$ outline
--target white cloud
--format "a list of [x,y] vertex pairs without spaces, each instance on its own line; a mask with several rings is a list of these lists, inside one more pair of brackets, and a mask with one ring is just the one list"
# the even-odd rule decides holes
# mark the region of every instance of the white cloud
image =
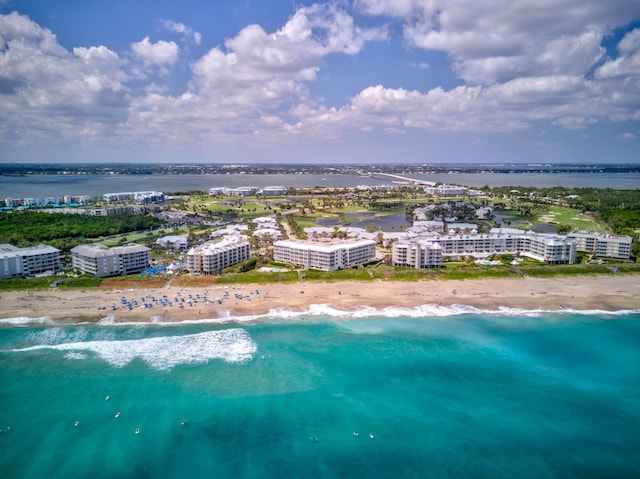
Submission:
[[0,15],[0,41],[3,46],[0,50],[0,91],[3,113],[0,118],[1,130],[20,144],[47,137],[60,141],[70,138],[97,138],[106,131],[111,131],[113,124],[124,119],[129,101],[129,92],[124,83],[126,76],[120,69],[120,60],[117,54],[103,46],[74,49],[73,54],[58,44],[56,37],[50,30],[41,28],[27,17],[14,12],[4,16]]
[[306,131],[333,136],[335,132],[352,128],[364,129],[378,126],[385,131],[409,128],[443,132],[504,132],[525,130],[538,121],[546,121],[566,129],[583,129],[604,120],[619,120],[628,119],[630,101],[639,102],[628,97],[619,97],[617,91],[609,91],[604,87],[577,75],[517,78],[504,83],[487,86],[460,86],[447,91],[437,87],[424,93],[414,90],[387,88],[381,85],[364,89],[345,106],[339,109],[309,108],[295,110],[301,120],[296,129],[298,135]]
[[135,55],[140,59],[147,68],[157,67],[163,74],[168,72],[178,59],[179,49],[178,45],[172,41],[169,42],[161,40],[156,43],[151,43],[148,36],[139,41],[132,44],[131,48]]
[[185,35],[191,39],[195,45],[200,45],[202,37],[200,33],[191,29],[182,23],[175,22],[171,20],[164,20],[162,23],[167,30]]
[[618,138],[623,140],[630,141],[634,140],[637,138],[635,134],[630,132],[626,132],[618,137]]
[[[351,16],[333,3],[299,8],[284,26],[273,33],[267,33],[260,25],[250,25],[244,28],[234,37],[227,39],[223,46],[214,47],[192,65],[193,78],[187,94],[179,97],[152,95],[134,101],[132,117],[123,128],[127,135],[138,130],[147,131],[151,128],[165,129],[172,124],[186,124],[187,117],[192,127],[183,134],[199,138],[211,139],[226,135],[261,136],[263,131],[284,130],[289,114],[278,111],[283,105],[311,102],[305,83],[314,80],[325,56],[335,53],[356,55],[368,41],[386,39],[387,31],[380,29],[363,29],[356,26]],[[149,122],[149,111],[153,111],[153,121]],[[155,137],[164,140],[163,135]]]
[[595,76],[600,79],[628,76],[636,76],[640,75],[640,28],[636,28],[625,35],[618,45],[619,56],[614,60],[610,59],[595,71]]
[[604,33],[614,25],[624,25],[631,19],[640,17],[640,3],[635,0],[620,0],[616,2],[603,2],[598,0],[497,0],[490,2],[471,0],[406,0],[398,2],[391,0],[358,0],[357,4],[369,15],[386,15],[403,19],[405,37],[409,43],[423,49],[444,51],[452,58],[456,72],[467,82],[489,84],[522,76],[536,76],[552,74],[585,74],[602,56],[604,52],[600,45]]
[[[405,39],[413,47],[443,50],[453,62],[453,69],[468,83],[452,88],[437,87],[422,91],[371,84],[341,106],[327,109],[309,90],[330,55],[358,55],[368,42],[386,40],[393,29],[359,27],[343,7],[333,3],[299,8],[280,29],[270,32],[258,25],[249,25],[188,65],[176,42],[162,40],[152,44],[148,36],[131,45],[131,52],[117,53],[104,46],[79,46],[70,51],[61,46],[53,33],[20,14],[0,15],[0,92],[3,114],[0,118],[0,143],[15,137],[26,144],[35,139],[109,138],[120,142],[166,145],[277,143],[287,139],[341,139],[353,132],[379,132],[396,135],[417,130],[435,132],[519,132],[540,121],[569,130],[584,129],[610,121],[640,120],[640,28],[626,34],[617,46],[618,56],[606,59],[600,42],[616,25],[624,25],[637,2],[621,1],[615,8],[590,0],[558,0],[558,7],[550,8],[550,0],[497,1],[498,8],[488,8],[487,3],[467,0],[360,0],[355,3],[368,14],[383,15],[403,22]],[[163,27],[196,42],[196,32],[179,23],[164,20]],[[192,75],[178,89],[164,77],[172,69]],[[430,63],[415,63],[408,66],[436,71],[440,64],[429,56]]]

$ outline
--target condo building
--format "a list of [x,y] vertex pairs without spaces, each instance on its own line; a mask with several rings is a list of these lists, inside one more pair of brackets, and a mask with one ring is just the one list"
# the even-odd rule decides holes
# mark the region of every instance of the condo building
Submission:
[[187,253],[187,257],[190,273],[195,274],[216,275],[221,273],[223,269],[246,260],[250,258],[250,248],[248,240],[239,235],[228,235],[217,241],[210,241],[193,248]]
[[55,273],[61,269],[60,256],[60,250],[48,245],[41,245],[23,248],[19,248],[10,244],[0,244],[0,279],[19,277],[26,277],[33,276],[50,272]]
[[489,234],[479,234],[475,232],[468,234],[461,234],[425,235],[401,239],[392,245],[392,261],[395,266],[408,266],[416,268],[426,268],[442,266],[442,257],[450,257],[454,259],[470,256],[478,258],[482,258],[495,254],[511,254],[525,256],[544,263],[553,264],[573,264],[575,260],[577,241],[573,239],[557,235],[541,234],[520,230],[515,230],[511,233],[493,232]]
[[392,262],[394,266],[405,267],[410,267],[418,269],[442,267],[443,261],[442,252],[442,248],[437,241],[432,241],[418,237],[411,239],[405,239],[394,244],[392,248]]
[[150,249],[143,245],[131,244],[111,248],[98,244],[86,244],[77,246],[71,249],[72,257],[72,264],[73,268],[87,274],[102,277],[139,273],[149,266],[150,262]]
[[577,251],[592,254],[597,257],[621,259],[629,259],[631,254],[632,237],[624,235],[613,235],[607,234],[603,235],[594,232],[576,231],[568,235],[569,238],[574,238],[577,242]]
[[132,200],[139,204],[156,203],[162,203],[165,201],[165,197],[164,193],[155,191],[139,191],[135,192],[127,192],[107,193],[103,195],[103,201],[114,202]]
[[297,240],[283,240],[274,242],[274,261],[320,270],[331,271],[354,267],[358,265],[367,263],[375,259],[375,240],[364,240],[339,241],[325,243]]

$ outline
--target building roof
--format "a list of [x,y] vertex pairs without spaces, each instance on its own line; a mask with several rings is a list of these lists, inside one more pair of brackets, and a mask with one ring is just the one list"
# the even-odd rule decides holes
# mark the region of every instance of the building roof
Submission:
[[281,240],[274,243],[274,245],[279,245],[308,250],[323,252],[332,252],[351,247],[370,245],[376,245],[375,241],[367,239],[361,239],[359,240],[333,241],[325,243],[322,243],[305,240]]
[[141,245],[131,243],[126,245],[110,248],[101,244],[85,244],[77,246],[71,249],[71,253],[92,258],[98,258],[119,255],[141,252],[150,251],[148,247]]

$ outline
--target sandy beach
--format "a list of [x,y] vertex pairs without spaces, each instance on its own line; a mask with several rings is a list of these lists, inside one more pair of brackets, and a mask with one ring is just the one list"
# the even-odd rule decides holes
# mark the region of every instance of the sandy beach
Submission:
[[[112,315],[116,321],[147,321],[152,320],[173,321],[263,315],[275,310],[306,311],[313,305],[326,305],[336,310],[352,311],[368,307],[380,310],[388,307],[409,308],[425,305],[449,306],[466,305],[487,310],[494,310],[503,307],[531,310],[554,310],[563,309],[615,311],[640,309],[640,282],[637,275],[585,276],[542,278],[525,278],[403,282],[376,281],[372,282],[303,282],[291,284],[247,285],[220,285],[213,283],[207,287],[141,289],[106,290],[100,289],[74,290],[49,290],[4,292],[0,293],[0,318],[48,317],[54,320],[68,320],[97,321]],[[121,301],[123,297],[129,302],[138,301],[131,309]],[[165,305],[161,304],[161,298],[165,298]]]

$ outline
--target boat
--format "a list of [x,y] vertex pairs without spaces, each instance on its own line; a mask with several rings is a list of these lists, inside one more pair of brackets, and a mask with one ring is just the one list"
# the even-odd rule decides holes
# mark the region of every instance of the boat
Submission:
[[308,437],[308,439],[312,442],[316,442],[319,440],[316,437],[312,436]]
[[370,433],[369,436],[371,439],[374,439],[375,437],[373,433]]
[[354,431],[353,434],[355,437],[358,437],[359,435],[358,431]]

